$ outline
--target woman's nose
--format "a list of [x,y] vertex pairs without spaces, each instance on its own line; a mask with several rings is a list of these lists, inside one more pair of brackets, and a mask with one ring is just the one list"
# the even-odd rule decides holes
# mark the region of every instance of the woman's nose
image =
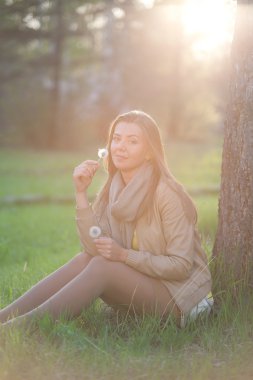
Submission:
[[124,141],[120,141],[118,145],[118,148],[122,150],[125,150],[126,149],[125,142]]

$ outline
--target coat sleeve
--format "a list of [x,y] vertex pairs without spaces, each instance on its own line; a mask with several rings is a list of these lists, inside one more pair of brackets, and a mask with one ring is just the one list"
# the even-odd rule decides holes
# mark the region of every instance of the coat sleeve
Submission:
[[126,264],[146,274],[156,278],[179,281],[187,279],[190,276],[194,258],[194,238],[195,226],[188,221],[184,212],[179,196],[175,192],[166,190],[158,192],[158,201],[162,227],[161,233],[163,234],[166,242],[166,250],[160,254],[156,255],[146,251],[135,251],[131,249],[128,252]]
[[77,229],[81,244],[85,252],[93,256],[99,255],[98,253],[92,237],[89,234],[90,228],[93,226],[98,226],[101,230],[103,236],[109,236],[110,234],[105,225],[105,220],[103,223],[103,218],[95,214],[93,210],[92,206],[82,209],[76,208],[76,218]]

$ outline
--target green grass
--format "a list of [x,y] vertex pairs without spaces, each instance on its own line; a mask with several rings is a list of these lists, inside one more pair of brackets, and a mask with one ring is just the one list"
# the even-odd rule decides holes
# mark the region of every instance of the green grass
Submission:
[[[253,374],[252,356],[253,352],[252,335],[253,328],[252,295],[241,295],[235,304],[232,291],[222,295],[220,306],[210,318],[193,323],[181,331],[172,323],[165,323],[151,317],[137,318],[107,312],[102,302],[96,302],[77,319],[69,322],[63,319],[54,325],[48,316],[38,322],[36,332],[27,333],[24,329],[0,330],[0,380],[85,379],[162,379],[251,379]],[[4,306],[19,296],[39,280],[73,257],[80,249],[74,218],[75,206],[74,204],[62,205],[57,204],[12,206],[2,205],[0,212],[0,307]],[[26,152],[22,151],[16,152],[5,150],[0,153],[1,197],[34,194],[57,196],[73,196],[72,174],[73,167],[86,158],[81,153]],[[220,156],[221,152],[220,147],[176,144],[168,150],[168,161],[173,172],[187,187],[219,185]],[[200,196],[195,198],[199,213],[199,227],[202,237],[203,245],[210,256],[217,222],[217,196]],[[101,169],[97,180],[90,192],[91,196],[98,189],[105,175]]]
[[[29,194],[35,195],[58,196],[72,196],[74,189],[72,181],[72,174],[75,166],[87,159],[97,159],[96,154],[96,148],[90,155],[80,153],[44,152],[28,150],[29,151],[15,151],[3,149],[0,153],[0,175],[1,179],[0,196],[0,200],[8,196],[21,196]],[[98,189],[98,186],[105,176],[103,169],[100,169],[90,189],[91,194]]]
[[[97,159],[96,153],[97,147],[88,152],[71,152],[67,153],[59,152],[45,152],[29,150],[25,151],[18,151],[3,149],[0,152],[0,174],[1,180],[0,195],[0,199],[6,196],[19,196],[29,194],[56,195],[73,196],[72,174],[74,167],[87,158],[93,159]],[[173,143],[173,146],[165,145],[164,147],[170,169],[177,178],[188,188],[194,188],[205,187],[219,184],[220,178],[220,168],[221,146],[214,147],[209,144],[199,144]],[[94,185],[91,189],[91,194],[97,190],[98,185],[105,177],[103,170],[101,169],[96,177]]]

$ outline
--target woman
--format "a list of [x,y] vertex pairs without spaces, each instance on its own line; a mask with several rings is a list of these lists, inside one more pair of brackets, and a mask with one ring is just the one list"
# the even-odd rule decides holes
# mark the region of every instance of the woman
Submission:
[[[73,178],[76,197],[76,218],[78,230],[84,250],[63,266],[37,284],[10,305],[0,311],[0,321],[10,324],[28,321],[35,316],[40,316],[47,312],[56,320],[62,312],[71,317],[77,316],[96,299],[100,298],[106,303],[116,308],[125,308],[136,313],[158,314],[161,318],[172,313],[184,326],[185,316],[204,310],[210,311],[211,305],[208,301],[207,296],[211,289],[211,278],[205,253],[201,247],[199,236],[195,228],[197,217],[197,213],[192,201],[183,188],[170,173],[166,165],[159,130],[154,120],[144,112],[132,111],[118,116],[111,125],[108,141],[109,154],[106,160],[108,172],[108,179],[97,198],[92,208],[89,204],[86,193],[99,166],[98,161],[86,160],[74,169]],[[102,232],[101,237],[91,238],[90,233],[92,226],[99,226]]]

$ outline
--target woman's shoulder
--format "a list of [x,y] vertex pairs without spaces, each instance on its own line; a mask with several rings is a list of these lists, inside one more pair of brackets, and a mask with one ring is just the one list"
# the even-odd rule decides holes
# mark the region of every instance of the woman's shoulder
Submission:
[[177,192],[173,187],[173,186],[168,178],[161,177],[158,184],[156,191],[156,199],[158,203],[162,206],[164,206],[170,204],[176,206],[181,207],[181,203],[179,194]]
[[162,175],[158,183],[156,191],[157,195],[157,196],[164,197],[168,197],[168,196],[172,197],[177,196],[177,194],[175,190],[172,187],[169,179],[163,176]]

